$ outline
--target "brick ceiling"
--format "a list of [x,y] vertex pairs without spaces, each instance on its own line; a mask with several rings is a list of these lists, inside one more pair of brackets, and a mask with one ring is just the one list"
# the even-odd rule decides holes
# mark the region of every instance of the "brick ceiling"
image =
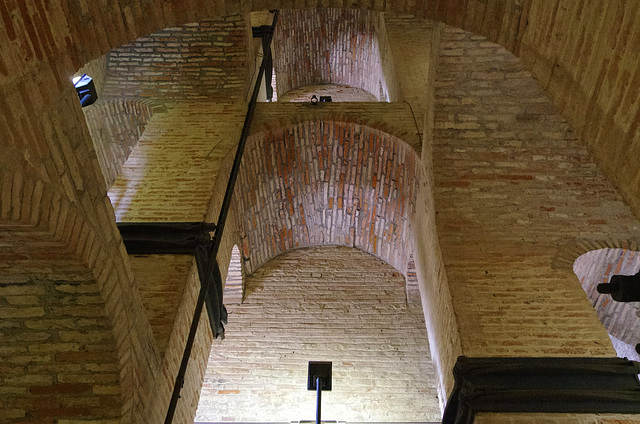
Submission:
[[256,134],[250,138],[244,157],[235,198],[242,227],[241,231],[248,254],[247,270],[250,274],[271,258],[290,249],[315,245],[339,245],[356,247],[377,256],[404,273],[413,243],[411,236],[411,217],[415,207],[414,201],[418,179],[417,157],[411,147],[395,137],[363,125],[341,122],[308,121],[287,128]]
[[289,10],[281,11],[274,36],[274,66],[276,75],[278,96],[282,97],[291,90],[313,84],[336,84],[360,88],[370,93],[377,99],[385,100],[385,84],[382,69],[383,63],[381,49],[386,40],[381,32],[381,14],[370,11],[351,9]]

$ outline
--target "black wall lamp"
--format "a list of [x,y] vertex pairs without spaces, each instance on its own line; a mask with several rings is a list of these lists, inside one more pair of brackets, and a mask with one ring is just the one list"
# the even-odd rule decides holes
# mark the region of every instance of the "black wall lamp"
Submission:
[[97,92],[92,78],[88,74],[83,74],[82,76],[74,78],[73,83],[81,103],[82,107],[88,106],[94,103],[97,99]]

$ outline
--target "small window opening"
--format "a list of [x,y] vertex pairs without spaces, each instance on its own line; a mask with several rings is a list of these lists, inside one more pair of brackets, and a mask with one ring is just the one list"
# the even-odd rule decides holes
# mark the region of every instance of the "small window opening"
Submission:
[[241,257],[239,249],[237,245],[234,245],[232,249],[231,257],[224,287],[223,298],[225,304],[241,304],[243,300],[243,279],[241,263]]

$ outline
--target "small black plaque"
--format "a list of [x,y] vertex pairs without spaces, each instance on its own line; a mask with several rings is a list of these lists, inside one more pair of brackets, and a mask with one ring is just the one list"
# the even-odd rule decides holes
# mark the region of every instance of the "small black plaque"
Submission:
[[317,390],[316,383],[317,377],[321,377],[321,390],[326,391],[331,391],[332,385],[332,362],[314,361],[309,361],[308,372],[308,382],[307,386],[308,390]]

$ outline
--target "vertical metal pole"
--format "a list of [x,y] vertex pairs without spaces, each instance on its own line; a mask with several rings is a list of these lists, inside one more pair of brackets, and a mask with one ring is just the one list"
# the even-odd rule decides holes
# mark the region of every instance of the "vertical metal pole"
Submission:
[[316,422],[316,424],[321,424],[321,398],[322,384],[322,380],[321,376],[316,378],[317,400]]
[[[206,267],[205,278],[213,274],[217,264],[216,259],[232,198],[233,192],[249,130],[255,109],[261,81],[265,71],[266,63],[263,59],[249,104],[231,172],[221,208],[216,229],[210,250],[210,259]],[[171,424],[174,416],[184,379],[190,355],[194,342],[200,318],[205,301],[208,295],[209,285],[201,287],[196,304],[187,341],[180,366],[177,375],[165,420],[165,424]],[[269,36],[269,43],[272,38],[278,18],[278,10],[274,10],[272,26]]]

